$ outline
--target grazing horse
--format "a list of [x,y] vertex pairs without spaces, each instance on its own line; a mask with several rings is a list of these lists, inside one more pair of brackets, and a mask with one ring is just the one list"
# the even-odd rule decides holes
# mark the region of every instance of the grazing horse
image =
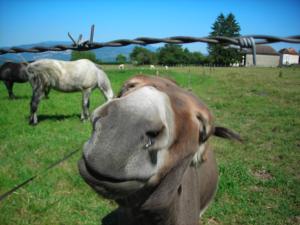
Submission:
[[0,80],[4,80],[3,81],[7,89],[9,96],[10,100],[11,99],[15,98],[15,95],[13,93],[13,88],[14,82],[21,83],[27,82],[28,81],[28,77],[26,71],[26,67],[28,64],[29,63],[21,62],[23,63],[5,62],[0,68]]
[[67,92],[73,92],[82,91],[82,108],[81,119],[83,120],[89,118],[89,97],[93,89],[97,87],[103,92],[107,100],[113,99],[113,93],[109,79],[102,69],[97,65],[87,59],[83,59],[69,62],[50,59],[44,59],[28,64],[27,71],[33,92],[30,105],[31,107],[31,113],[29,121],[30,124],[34,125],[38,123],[37,114],[38,105],[41,99],[47,91],[48,92],[52,88],[58,91]]
[[124,64],[120,64],[119,66],[119,70],[124,70],[125,69],[125,65]]
[[199,219],[213,198],[217,188],[218,176],[216,161],[213,151],[210,147],[209,141],[212,136],[217,136],[229,139],[241,140],[239,135],[223,127],[215,126],[211,112],[197,97],[177,86],[175,82],[164,78],[139,75],[132,78],[124,84],[118,97],[96,109],[93,113],[92,118],[93,131],[91,137],[84,146],[82,159],[78,163],[80,173],[83,178],[97,193],[114,200],[119,204],[119,209],[104,218],[102,224],[137,225],[194,225],[199,224]]

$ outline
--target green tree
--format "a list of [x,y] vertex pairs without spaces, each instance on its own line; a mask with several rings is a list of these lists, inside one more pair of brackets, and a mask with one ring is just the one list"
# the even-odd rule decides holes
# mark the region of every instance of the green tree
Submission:
[[130,55],[130,58],[133,63],[137,63],[138,65],[151,64],[156,64],[157,60],[156,58],[156,54],[145,48],[141,47],[135,47]]
[[88,59],[96,63],[99,63],[99,60],[97,60],[96,55],[94,52],[90,51],[72,51],[71,55],[71,59],[72,61],[80,59]]
[[164,47],[159,48],[158,51],[158,63],[164,65],[169,65],[186,64],[188,60],[187,54],[189,53],[188,49],[183,49],[181,45],[173,44],[165,44]]
[[189,52],[189,57],[188,64],[199,65],[205,64],[206,62],[206,57],[202,54],[199,52],[191,52],[190,54]]
[[190,52],[187,48],[183,48],[181,45],[173,44],[165,44],[164,47],[158,49],[157,57],[158,59],[158,63],[164,65],[175,65],[182,64],[186,65],[191,64],[198,65],[203,64],[205,63],[205,59],[206,57],[199,52]]
[[[241,54],[240,54],[238,49],[229,48],[225,49],[225,45],[223,44],[209,44],[208,49],[209,54],[210,56],[211,62],[215,64],[224,66],[228,66],[232,63],[239,62],[241,61]],[[232,37],[236,37],[240,36],[240,27],[233,14],[231,13],[226,17],[221,13],[217,18],[213,25],[212,26],[212,31],[209,36],[219,36]]]
[[122,55],[124,54],[119,54],[118,56],[117,54],[116,61],[117,62],[119,63],[122,64],[126,63],[127,59],[126,56]]

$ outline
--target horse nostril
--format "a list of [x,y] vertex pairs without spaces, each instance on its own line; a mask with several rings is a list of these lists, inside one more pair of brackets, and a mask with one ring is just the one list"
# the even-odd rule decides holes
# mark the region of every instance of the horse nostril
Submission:
[[156,138],[161,134],[164,129],[164,126],[160,127],[162,128],[156,130],[152,130],[147,132],[146,133],[147,136],[152,139]]
[[148,137],[148,140],[145,146],[143,146],[147,149],[152,145],[155,143],[155,139],[157,139],[157,138],[162,132],[164,128],[164,126],[161,127],[161,128],[157,130],[151,131],[146,132],[146,136]]
[[102,118],[99,116],[95,116],[97,117],[94,117],[91,119],[93,131],[95,131],[96,125],[96,123]]
[[154,144],[154,140],[153,139],[149,137],[148,140],[148,141],[144,146],[145,149],[148,149],[150,147],[152,147],[150,146]]
[[146,136],[147,136],[152,139],[156,138],[159,134],[161,132],[159,131],[148,131],[147,133],[146,131]]

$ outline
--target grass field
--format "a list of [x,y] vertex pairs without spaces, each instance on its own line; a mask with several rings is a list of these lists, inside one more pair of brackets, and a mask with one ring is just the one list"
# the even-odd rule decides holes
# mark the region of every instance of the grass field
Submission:
[[[201,220],[205,224],[268,224],[273,225],[300,224],[300,78],[300,68],[220,68],[212,69],[200,67],[172,68],[168,71],[161,70],[158,75],[172,77],[183,87],[191,90],[205,101],[215,115],[216,123],[237,130],[245,140],[244,145],[214,138],[213,143],[216,152],[220,175],[220,181],[216,198]],[[0,82],[0,194],[1,194],[33,175],[39,172],[72,150],[81,147],[91,134],[91,125],[87,122],[80,122],[81,100],[81,93],[66,94],[52,91],[49,100],[42,100],[38,113],[40,122],[35,128],[28,125],[29,105],[31,90],[30,84],[16,84],[14,89],[18,99],[12,101],[8,100],[4,85]],[[86,185],[78,174],[77,163],[81,153],[79,152],[68,160],[42,175],[0,203],[0,224],[28,224],[32,225],[49,224],[101,224],[101,219],[116,207],[114,203],[98,196]],[[154,72],[140,68],[133,68],[123,71],[118,71],[115,66],[106,66],[105,69],[111,80],[114,91],[117,92],[124,81],[133,75],[139,73],[150,74]],[[97,89],[91,95],[91,111],[105,100]]]

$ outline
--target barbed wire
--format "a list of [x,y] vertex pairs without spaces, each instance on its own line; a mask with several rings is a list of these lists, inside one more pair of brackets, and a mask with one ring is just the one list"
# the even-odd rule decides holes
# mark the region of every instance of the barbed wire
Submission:
[[250,38],[259,39],[264,39],[260,41],[255,41],[255,44],[268,44],[277,42],[281,42],[296,43],[300,44],[300,36],[293,36],[281,38],[281,37],[258,35],[253,35],[251,36],[244,36],[231,38],[227,37],[220,36],[212,37],[202,37],[178,36],[166,38],[157,38],[145,37],[137,38],[132,40],[128,39],[122,39],[106,42],[91,42],[84,42],[80,44],[76,45],[56,45],[48,47],[42,46],[37,46],[30,48],[15,47],[9,48],[0,48],[0,54],[14,53],[18,53],[27,52],[36,53],[48,51],[59,51],[72,50],[83,51],[96,49],[106,47],[120,47],[130,45],[130,44],[143,45],[162,43],[175,44],[185,44],[190,43],[201,42],[205,43],[212,44],[236,45],[242,48],[247,48],[251,47],[250,45],[242,42],[242,40],[246,40]]
[[175,44],[183,44],[194,43],[198,42],[212,44],[221,44],[225,46],[233,45],[234,46],[238,46],[241,48],[253,48],[257,44],[269,44],[277,42],[281,42],[294,43],[300,44],[300,35],[291,36],[287,37],[279,37],[267,35],[251,35],[236,37],[224,37],[224,36],[206,37],[176,36],[172,37],[162,38],[142,37],[134,39],[122,39],[105,42],[93,42],[94,34],[94,25],[91,26],[90,40],[82,41],[82,35],[80,34],[76,42],[69,32],[68,35],[71,40],[74,43],[70,45],[56,45],[47,47],[43,46],[35,46],[31,48],[14,47],[8,48],[0,48],[0,55],[10,53],[18,53],[27,52],[36,53],[48,51],[63,51],[70,50],[83,51],[96,49],[106,47],[120,47],[129,45],[133,44],[140,45],[145,45],[162,43]]
[[65,161],[78,152],[82,148],[78,148],[76,149],[71,151],[62,158],[50,164],[50,165],[40,172],[32,176],[21,183],[12,188],[6,192],[2,194],[0,194],[0,202],[2,201],[9,196],[19,189],[33,181],[35,179],[44,174],[48,171],[52,169]]

